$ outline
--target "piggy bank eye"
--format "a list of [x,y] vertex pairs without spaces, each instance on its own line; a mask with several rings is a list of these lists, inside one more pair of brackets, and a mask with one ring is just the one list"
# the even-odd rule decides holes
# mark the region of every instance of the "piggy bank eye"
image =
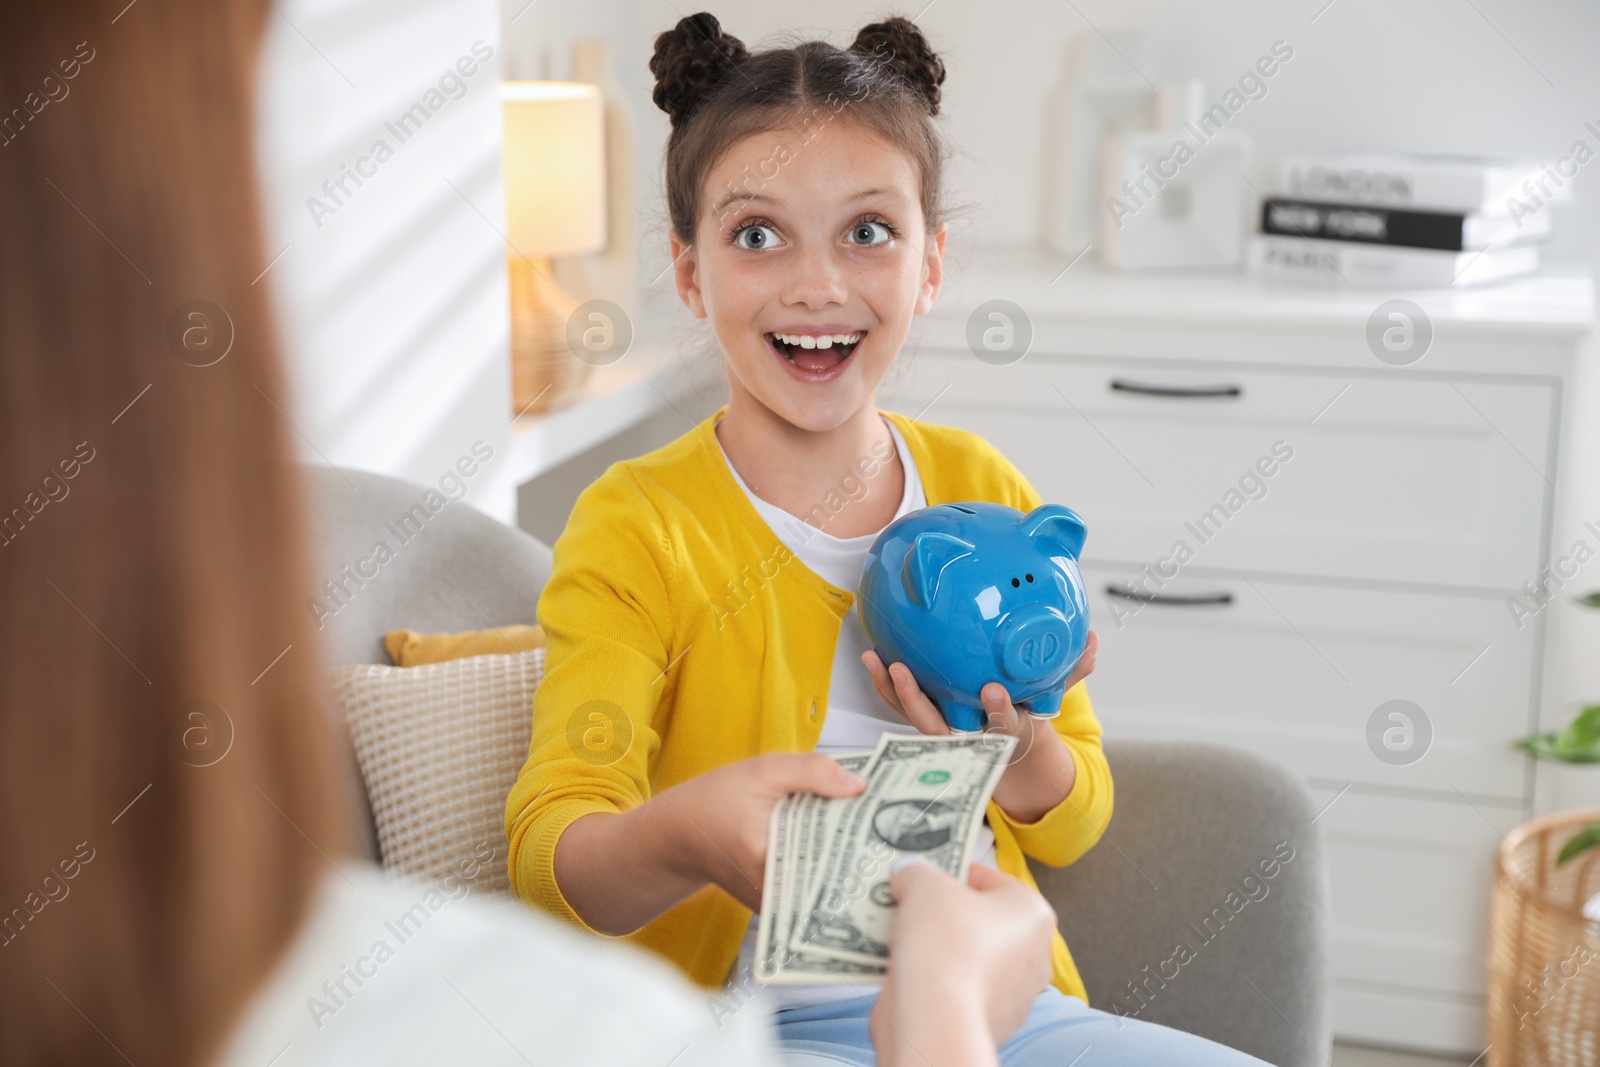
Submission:
[[1034,581],[1034,577],[1030,574],[1025,575],[1027,582],[1031,583]]
[[1013,576],[1011,583],[1014,588],[1020,586],[1020,581]]

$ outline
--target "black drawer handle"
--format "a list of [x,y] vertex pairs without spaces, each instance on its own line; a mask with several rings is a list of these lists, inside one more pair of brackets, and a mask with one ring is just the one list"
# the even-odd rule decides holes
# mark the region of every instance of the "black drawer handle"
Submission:
[[1183,398],[1242,397],[1242,386],[1236,385],[1198,386],[1194,387],[1147,384],[1114,377],[1109,383],[1112,390],[1159,397]]
[[1166,594],[1149,594],[1130,587],[1110,584],[1105,589],[1106,595],[1147,603],[1174,606],[1188,606],[1230,604],[1234,601],[1232,593],[1226,591],[1215,593],[1181,596]]

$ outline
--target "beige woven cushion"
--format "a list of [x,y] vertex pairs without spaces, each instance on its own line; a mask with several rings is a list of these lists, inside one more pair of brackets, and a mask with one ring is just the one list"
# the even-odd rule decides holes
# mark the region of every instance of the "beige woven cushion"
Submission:
[[344,711],[373,812],[384,869],[435,881],[460,870],[462,862],[494,850],[494,857],[472,884],[502,896],[513,896],[506,870],[505,803],[528,753],[533,693],[544,672],[544,648],[512,654],[477,656],[414,668],[347,664],[332,671],[333,690]]

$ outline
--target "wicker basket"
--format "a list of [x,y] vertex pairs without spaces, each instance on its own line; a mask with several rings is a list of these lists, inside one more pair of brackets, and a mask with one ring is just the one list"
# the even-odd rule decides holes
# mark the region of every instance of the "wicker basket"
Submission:
[[1513,830],[1499,849],[1492,897],[1489,933],[1487,1022],[1489,1067],[1591,1067],[1600,1064],[1600,921],[1584,918],[1584,903],[1600,892],[1600,850],[1590,850],[1557,869],[1554,862],[1563,844],[1582,828],[1600,818],[1600,809],[1562,812],[1536,819]]

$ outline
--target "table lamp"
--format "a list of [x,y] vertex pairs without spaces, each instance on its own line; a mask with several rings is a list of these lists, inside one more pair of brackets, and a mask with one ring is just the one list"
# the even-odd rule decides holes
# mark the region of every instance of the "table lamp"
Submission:
[[568,320],[579,304],[556,283],[550,257],[596,251],[605,244],[605,165],[602,103],[597,86],[573,82],[507,81],[499,86],[504,128],[501,165],[507,207],[511,314],[511,354],[513,413],[566,407],[581,391],[593,366],[578,357],[568,343]]

